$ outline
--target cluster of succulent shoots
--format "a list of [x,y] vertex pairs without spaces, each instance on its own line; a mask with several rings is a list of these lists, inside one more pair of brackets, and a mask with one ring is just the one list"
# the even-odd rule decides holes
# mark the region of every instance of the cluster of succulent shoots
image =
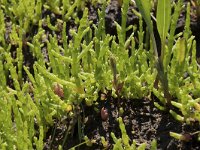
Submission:
[[[0,121],[1,130],[4,131],[0,145],[2,141],[7,145],[5,149],[32,149],[33,144],[36,149],[43,149],[43,143],[45,136],[43,138],[43,130],[49,129],[48,125],[54,123],[54,117],[63,115],[63,110],[65,115],[76,118],[75,123],[80,115],[80,106],[83,98],[90,107],[95,102],[98,97],[99,90],[107,88],[113,92],[102,94],[100,99],[104,102],[108,102],[111,95],[119,98],[117,104],[119,104],[120,97],[134,99],[149,96],[149,93],[153,93],[160,101],[159,103],[155,102],[155,106],[162,110],[169,104],[171,108],[177,107],[183,115],[178,114],[174,111],[170,110],[169,112],[177,121],[184,122],[200,121],[200,107],[199,100],[200,74],[196,62],[196,42],[190,32],[190,16],[195,15],[199,18],[200,14],[200,0],[192,0],[187,5],[186,21],[184,31],[180,34],[175,35],[176,23],[178,21],[179,15],[184,5],[182,0],[178,0],[171,5],[171,0],[160,1],[156,0],[147,1],[145,0],[118,0],[119,7],[121,7],[121,25],[116,22],[117,37],[112,36],[107,34],[105,30],[105,17],[108,1],[102,1],[102,7],[98,12],[99,24],[93,24],[94,30],[90,28],[89,12],[87,7],[83,12],[82,18],[77,17],[76,12],[82,6],[83,1],[66,1],[65,5],[57,1],[28,0],[12,1],[2,0],[0,10],[0,87],[0,99],[2,98],[0,106],[0,118],[4,121]],[[154,37],[150,2],[156,1],[155,5],[156,13],[156,26],[158,30],[161,41],[161,60],[157,58],[157,49]],[[132,2],[139,9],[140,13],[135,10],[134,12],[139,18],[139,29],[133,24],[127,27],[127,13]],[[191,141],[195,134],[200,138],[200,132],[184,134],[179,134],[170,132],[171,136],[183,141]],[[28,68],[22,64],[26,64],[24,53],[29,54],[28,50],[34,58],[34,73],[31,73]],[[101,116],[102,121],[106,121],[110,118],[109,114],[111,110],[104,104],[100,109],[99,117]],[[28,84],[23,82],[23,68],[32,82],[29,90],[30,96],[26,91]],[[76,29],[67,30],[67,25],[69,20],[75,20]],[[9,88],[9,93],[7,90],[7,74],[13,82],[14,89]],[[19,126],[19,131],[14,128],[7,130],[7,124],[11,125]],[[118,105],[119,111],[119,116],[123,115],[124,109]],[[126,133],[121,118],[120,120],[122,133]],[[149,34],[142,28],[145,20]],[[74,94],[80,99],[74,106]],[[91,141],[85,137],[86,145],[92,145]],[[185,79],[181,75],[188,72],[189,77]],[[35,131],[35,119],[37,119],[37,125],[40,129]],[[133,31],[129,38],[126,32],[132,30]],[[154,85],[156,75],[160,81]],[[107,142],[102,137],[103,144],[106,148]],[[197,9],[190,10],[190,3]],[[41,15],[46,12],[51,12],[51,15]],[[127,144],[130,140],[124,135],[126,142]],[[34,34],[25,34],[31,32],[34,28]],[[47,52],[44,57],[43,53],[44,48]],[[178,101],[172,101],[171,97],[174,97]],[[55,18],[62,15],[62,20]],[[118,144],[120,141],[113,136]],[[16,53],[16,59],[11,55]],[[55,82],[49,88],[49,83]],[[68,97],[68,91],[73,90]],[[135,33],[139,36],[136,41]],[[23,140],[14,140],[18,137]],[[35,143],[30,144],[33,138]],[[22,105],[25,101],[27,106]],[[47,54],[49,59],[45,59]],[[32,131],[37,134],[33,135]],[[70,38],[66,36],[70,34]],[[13,138],[9,138],[11,134]],[[67,89],[65,93],[65,86]]]

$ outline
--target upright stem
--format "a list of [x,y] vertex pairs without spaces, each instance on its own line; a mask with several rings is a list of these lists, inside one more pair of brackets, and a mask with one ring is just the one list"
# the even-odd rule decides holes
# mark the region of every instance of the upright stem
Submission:
[[156,66],[158,73],[158,74],[155,81],[155,87],[157,87],[158,81],[160,81],[162,85],[164,92],[164,97],[165,97],[167,101],[167,105],[170,106],[171,100],[171,96],[169,92],[168,81],[167,76],[167,72],[164,71],[163,63],[164,55],[164,42],[162,42],[161,57],[159,58],[158,56],[157,47],[154,35],[155,34],[151,33],[151,37],[153,44],[155,58],[156,62]]

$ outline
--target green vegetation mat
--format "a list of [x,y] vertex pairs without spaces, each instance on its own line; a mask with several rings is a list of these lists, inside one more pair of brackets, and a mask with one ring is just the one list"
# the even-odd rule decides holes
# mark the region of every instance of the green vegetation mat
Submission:
[[[173,131],[167,133],[175,139],[184,142],[199,142],[200,138],[199,122],[200,118],[200,68],[198,61],[196,48],[200,41],[193,34],[191,28],[191,18],[196,20],[198,25],[200,14],[200,0],[185,1],[181,0],[174,1],[168,0],[157,1],[153,0],[114,0],[108,1],[102,0],[1,0],[0,4],[0,149],[7,150],[16,149],[20,150],[37,149],[77,149],[84,145],[84,149],[94,149],[93,145],[101,149],[127,150],[164,149],[155,136],[150,138],[148,142],[135,139],[133,128],[126,131],[126,120],[124,116],[130,116],[135,113],[134,106],[138,101],[143,112],[146,108],[145,103],[151,106],[153,113],[160,112],[153,115],[153,123],[157,122],[155,118],[163,112],[171,116],[180,126],[184,124],[195,129],[185,133]],[[98,123],[109,123],[109,120],[113,120],[118,132],[106,130],[109,136],[100,135],[98,140],[83,131],[90,126],[88,119],[91,112],[98,115]],[[176,31],[180,16],[184,16],[183,30],[179,32]],[[61,127],[62,136],[59,141],[56,136],[57,126]],[[109,16],[109,12],[117,11],[119,16]],[[131,23],[130,17],[134,18]],[[74,137],[75,143],[71,141]]]

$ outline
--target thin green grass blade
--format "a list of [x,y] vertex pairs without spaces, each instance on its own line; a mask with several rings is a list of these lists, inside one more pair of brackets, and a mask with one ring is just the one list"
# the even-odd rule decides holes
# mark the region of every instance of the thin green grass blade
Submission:
[[152,38],[153,47],[155,55],[156,62],[158,63],[157,60],[158,62],[157,58],[158,60],[158,55],[156,43],[153,31],[153,24],[152,24],[150,12],[151,12],[151,4],[149,0],[135,0],[137,6],[145,21],[150,34],[151,40]]
[[157,28],[162,42],[166,41],[165,40],[169,29],[171,16],[171,0],[160,0],[158,1],[157,10],[156,18],[157,20]]
[[148,27],[150,33],[153,33],[153,26],[151,20],[150,12],[151,8],[150,9],[151,4],[150,6],[150,1],[148,0],[135,0],[136,4],[139,9],[139,10],[141,13]]

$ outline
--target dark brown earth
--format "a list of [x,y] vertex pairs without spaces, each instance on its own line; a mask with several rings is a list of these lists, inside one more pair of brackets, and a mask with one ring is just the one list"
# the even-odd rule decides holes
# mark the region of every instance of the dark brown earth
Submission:
[[[120,102],[121,107],[124,109],[124,113],[121,116],[125,125],[127,133],[132,141],[133,139],[136,140],[137,144],[140,144],[145,142],[148,143],[147,149],[150,149],[150,144],[153,139],[156,139],[158,144],[158,149],[165,150],[174,150],[181,149],[185,150],[194,149],[199,149],[199,143],[196,136],[192,136],[192,139],[188,142],[179,141],[174,139],[175,138],[170,137],[169,132],[175,132],[185,134],[190,134],[200,129],[197,123],[192,126],[182,124],[174,119],[168,112],[161,111],[156,108],[151,100],[147,99],[140,99],[129,100],[121,99]],[[110,98],[105,101],[98,101],[100,105],[89,107],[85,106],[83,110],[82,116],[85,121],[84,130],[84,134],[88,136],[89,139],[96,139],[96,144],[95,142],[91,148],[85,145],[79,147],[80,150],[84,150],[104,149],[104,148],[101,142],[101,135],[109,142],[107,149],[112,149],[113,140],[110,134],[111,132],[115,133],[116,137],[121,138],[121,133],[117,119],[118,116],[120,116],[119,109],[116,104],[118,100]],[[58,125],[56,121],[54,129],[56,125],[56,135],[51,148],[53,149],[57,149],[58,144],[62,141],[65,134],[62,129],[63,125]],[[64,149],[68,149],[73,146],[77,145],[79,143],[78,138],[77,128],[75,128],[74,133],[70,139],[65,143]],[[104,121],[101,118],[99,110],[103,107],[107,108],[109,115],[108,120]],[[50,141],[47,142],[46,149],[50,145]],[[55,140],[59,137],[60,139]],[[134,131],[134,133],[131,132]]]

